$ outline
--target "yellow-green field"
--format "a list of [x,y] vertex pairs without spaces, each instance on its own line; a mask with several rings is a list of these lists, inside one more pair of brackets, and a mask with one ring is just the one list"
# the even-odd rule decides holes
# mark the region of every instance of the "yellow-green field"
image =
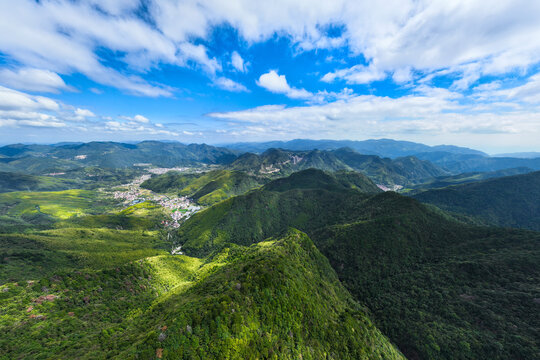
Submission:
[[74,216],[82,216],[90,214],[95,214],[105,210],[106,206],[112,202],[98,192],[85,190],[76,189],[71,190],[44,192],[13,192],[0,194],[0,214],[11,216],[15,216],[36,213],[41,213],[49,215],[59,219],[67,219]]

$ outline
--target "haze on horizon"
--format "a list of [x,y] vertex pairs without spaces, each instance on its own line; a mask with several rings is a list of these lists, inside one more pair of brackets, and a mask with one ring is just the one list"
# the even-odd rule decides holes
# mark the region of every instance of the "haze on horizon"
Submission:
[[414,141],[430,145],[449,144],[468,147],[492,153],[540,150],[540,2],[521,0],[489,3],[476,0],[458,1],[393,1],[382,6],[373,2],[340,0],[330,2],[301,0],[258,3],[245,0],[218,1],[130,0],[56,0],[0,0],[0,32],[10,35],[0,37],[0,144],[103,140],[130,141],[150,139],[212,144],[251,141],[288,140],[299,138],[361,140],[379,138]]

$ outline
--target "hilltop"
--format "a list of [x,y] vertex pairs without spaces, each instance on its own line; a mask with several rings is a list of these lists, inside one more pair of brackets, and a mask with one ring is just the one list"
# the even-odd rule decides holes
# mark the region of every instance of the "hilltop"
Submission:
[[365,174],[379,184],[396,185],[402,185],[418,183],[431,178],[448,174],[446,171],[432,164],[428,161],[422,160],[412,156],[402,157],[394,159],[384,158],[372,155],[363,155],[349,148],[342,148],[332,151],[332,154],[354,170]]
[[384,158],[374,155],[363,155],[350,148],[342,148],[332,151],[322,151],[318,150],[306,151],[293,151],[278,149],[269,149],[261,154],[245,153],[228,166],[233,169],[244,171],[256,175],[276,178],[288,175],[294,172],[311,168],[327,171],[357,171],[367,176],[377,183],[389,185],[402,185],[418,183],[439,176],[448,175],[449,173],[427,161],[421,160],[411,156],[394,159]]
[[343,163],[329,152],[316,150],[302,152],[300,151],[290,151],[279,149],[269,149],[260,155],[248,153],[242,155],[228,166],[232,169],[260,175],[278,177],[288,175],[296,171],[303,170],[310,168],[315,168],[326,171],[351,170],[347,165]]
[[181,196],[188,196],[201,205],[211,205],[232,196],[242,194],[267,182],[266,178],[253,176],[240,171],[220,170],[215,170],[210,172],[198,173],[183,173],[172,171],[161,175],[155,176],[141,184],[141,187],[160,193],[176,193]]

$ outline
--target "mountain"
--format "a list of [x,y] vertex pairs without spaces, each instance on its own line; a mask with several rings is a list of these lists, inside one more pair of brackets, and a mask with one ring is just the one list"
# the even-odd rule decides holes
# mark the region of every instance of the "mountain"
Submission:
[[446,188],[430,190],[413,195],[420,201],[436,205],[442,209],[475,217],[485,223],[501,226],[540,230],[540,191],[540,171],[527,174],[504,177],[460,185],[452,186]]
[[421,192],[430,189],[443,188],[449,186],[475,182],[488,179],[529,173],[534,171],[531,168],[521,167],[488,172],[478,172],[464,173],[456,175],[434,177],[426,182],[411,186],[409,185],[408,194]]
[[267,182],[265,178],[252,176],[240,171],[222,170],[215,170],[210,172],[200,173],[184,173],[171,171],[161,175],[155,176],[141,184],[141,187],[160,193],[176,193],[180,195],[189,197],[201,205],[211,205],[232,196],[242,194]]
[[[376,328],[366,315],[365,311],[355,302],[339,282],[332,268],[306,235],[293,230],[282,239],[268,241],[246,248],[227,248],[211,257],[193,276],[195,283],[174,291],[137,320],[133,327],[127,329],[121,337],[130,347],[118,354],[118,359],[129,358],[135,354],[152,358],[159,346],[165,358],[187,358],[246,359],[268,358],[291,359],[305,358],[366,359],[405,359]],[[161,329],[163,341],[159,342],[160,330],[153,329]]]
[[313,150],[309,151],[293,151],[278,149],[269,149],[259,155],[251,153],[244,153],[228,166],[233,169],[247,172],[260,176],[278,177],[288,175],[295,171],[311,168],[327,171],[354,170],[360,172],[374,180],[376,183],[388,185],[401,185],[418,183],[437,176],[447,175],[449,173],[426,161],[420,160],[414,157],[404,157],[395,159],[381,158],[375,155],[363,155],[350,148],[341,148],[330,151]]
[[[317,230],[312,235],[313,240],[335,269],[343,283],[359,301],[369,308],[376,324],[400,349],[410,359],[536,359],[540,354],[538,337],[539,321],[530,317],[537,307],[540,252],[540,233],[492,228],[472,228],[454,223],[393,193],[386,193],[374,199],[373,205],[388,209],[387,214],[370,220],[336,225]],[[383,206],[384,202],[390,202],[392,206]]]
[[343,140],[322,140],[296,139],[289,141],[275,141],[256,143],[237,143],[224,145],[224,147],[242,152],[248,152],[261,153],[271,148],[278,148],[295,151],[324,150],[334,150],[345,147],[348,147],[366,155],[374,155],[393,158],[413,155],[420,153],[435,151],[442,151],[459,154],[469,154],[486,155],[485,153],[472,149],[448,145],[431,146],[407,141],[398,141],[390,139],[367,140],[363,141]]
[[335,157],[331,152],[315,150],[311,151],[291,151],[279,149],[269,149],[259,155],[250,153],[246,153],[240,156],[233,162],[229,165],[230,169],[243,171],[257,175],[270,176],[281,176],[288,175],[296,171],[312,168],[328,171],[351,170],[348,166]]
[[48,145],[37,145],[15,144],[10,144],[12,145],[7,145],[0,147],[0,154],[9,157],[16,157],[32,155],[42,154],[52,150],[54,146]]
[[376,183],[390,185],[402,185],[421,182],[431,178],[447,174],[447,172],[425,160],[420,160],[411,156],[398,158],[393,160],[388,158],[383,158],[373,155],[363,155],[349,148],[341,148],[331,152],[336,158],[340,160],[351,168],[364,174],[373,179]]
[[277,191],[282,192],[297,189],[322,189],[331,191],[340,190],[348,190],[353,189],[365,193],[379,193],[381,191],[369,178],[362,174],[355,172],[340,171],[338,172],[324,172],[317,169],[311,168],[306,170],[300,171],[292,174],[288,177],[275,180],[267,184],[263,189],[267,191]]
[[328,224],[340,223],[344,219],[350,220],[358,218],[363,211],[360,204],[374,193],[381,192],[369,179],[366,185],[373,191],[366,193],[355,190],[358,185],[353,186],[344,181],[338,181],[336,177],[319,170],[309,169],[293,174],[286,178],[274,180],[258,190],[252,191],[244,195],[233,197],[195,214],[178,229],[177,238],[186,252],[192,255],[203,256],[217,247],[229,242],[233,236],[236,244],[249,245],[285,231],[291,226],[307,232]]
[[49,176],[37,176],[8,172],[0,172],[0,192],[23,191],[51,191],[71,189],[78,188],[84,186],[85,182],[73,180],[57,178]]
[[124,168],[131,167],[135,164],[142,163],[165,167],[203,165],[208,164],[228,164],[238,157],[235,152],[224,148],[219,148],[203,144],[194,144],[186,145],[174,142],[143,141],[135,144],[108,142],[100,142],[78,143],[52,146],[48,145],[8,145],[0,148],[0,154],[6,156],[0,160],[0,170],[7,171],[17,171],[34,174],[42,174],[46,172],[60,172],[81,167],[96,166],[107,168]]
[[29,155],[27,156],[17,157],[11,158],[11,157],[0,159],[0,171],[11,172],[15,172],[38,175],[46,175],[46,174],[63,172],[79,168],[81,165],[75,162],[76,161],[55,158],[42,155],[33,156]]
[[496,154],[491,156],[494,157],[504,157],[509,158],[507,157],[514,158],[528,158],[526,159],[540,158],[540,152],[516,152],[516,153]]
[[535,359],[539,356],[538,320],[530,315],[538,305],[537,281],[540,276],[540,234],[527,231],[470,226],[457,221],[438,209],[423,205],[415,200],[392,192],[369,194],[337,185],[333,179],[321,173],[313,181],[315,169],[308,173],[301,172],[284,179],[279,179],[247,194],[229,199],[194,215],[178,231],[177,239],[188,254],[206,254],[234,243],[246,246],[284,232],[291,226],[306,232],[330,262],[343,283],[359,302],[367,305],[374,317],[374,321],[408,358],[428,359],[507,358]]
[[527,167],[534,170],[540,170],[540,158],[532,159],[493,157],[489,157],[472,154],[456,154],[445,152],[430,152],[428,153],[418,153],[415,156],[423,160],[427,160],[453,174],[472,172],[489,172],[520,167]]
[[[144,231],[111,230],[109,234],[126,232],[125,243],[104,237],[99,229],[73,229],[65,244],[72,252],[65,254],[48,252],[56,257],[43,259],[58,266],[60,261],[82,261],[78,267],[64,267],[35,280],[3,283],[0,287],[2,314],[0,318],[0,346],[3,358],[127,359],[138,358],[190,359],[195,358],[233,359],[269,358],[292,359],[304,358],[365,359],[404,359],[403,355],[374,325],[365,309],[355,301],[339,281],[335,272],[324,257],[305,234],[292,229],[281,238],[272,239],[247,247],[231,245],[201,259],[182,255],[170,255],[158,250],[148,251],[129,261],[129,255],[113,247],[120,246],[129,249],[143,245]],[[80,241],[81,236],[87,235],[85,248],[74,246],[71,241]],[[57,247],[62,241],[50,235],[45,241]],[[24,243],[19,235],[18,246],[32,247],[32,236]],[[97,269],[85,267],[83,262],[92,259]],[[21,256],[20,251],[10,253],[9,257]],[[46,254],[35,251],[34,258]],[[3,261],[8,261],[3,253]]]

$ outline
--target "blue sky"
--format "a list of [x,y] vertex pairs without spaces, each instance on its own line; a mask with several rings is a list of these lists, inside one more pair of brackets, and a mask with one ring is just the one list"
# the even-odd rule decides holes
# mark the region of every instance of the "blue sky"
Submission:
[[47,143],[65,141],[169,139],[185,142],[219,143],[302,138],[350,139],[391,138],[434,144],[455,144],[495,152],[540,150],[540,1],[498,1],[487,6],[485,1],[386,1],[383,6],[372,1],[278,0],[266,3],[243,0],[118,0],[114,1],[98,0],[0,0],[0,119],[0,143],[27,142]]

